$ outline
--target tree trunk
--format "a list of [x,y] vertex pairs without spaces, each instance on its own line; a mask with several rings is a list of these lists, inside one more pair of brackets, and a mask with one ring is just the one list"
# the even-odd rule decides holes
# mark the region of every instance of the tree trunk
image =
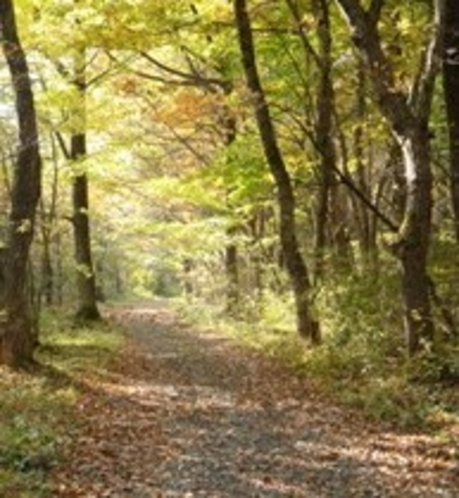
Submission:
[[[227,243],[225,249],[225,268],[227,280],[226,287],[226,311],[231,316],[237,315],[239,311],[239,304],[240,300],[239,293],[239,276],[238,253],[238,249],[235,243]],[[228,231],[228,236],[232,237],[232,232]]]
[[37,122],[32,89],[27,62],[18,37],[13,4],[12,0],[3,0],[0,4],[0,28],[2,48],[8,65],[14,90],[19,131],[19,143],[13,175],[7,244],[4,271],[5,284],[3,309],[0,318],[0,362],[16,367],[25,365],[33,360],[33,352],[36,344],[34,325],[31,313],[27,282],[29,253],[34,231],[35,215],[41,187],[41,163],[38,144]]
[[[74,178],[72,186],[73,214],[73,219],[75,250],[75,257],[77,268],[77,283],[78,297],[79,301],[76,316],[77,320],[90,321],[101,319],[97,304],[97,298],[96,283],[91,251],[91,242],[88,210],[89,206],[88,197],[88,180],[86,174],[80,174]],[[84,134],[72,136],[72,159],[80,159],[85,156]]]
[[54,271],[52,263],[51,255],[50,244],[48,239],[43,239],[42,257],[41,264],[41,280],[40,297],[42,296],[46,306],[51,306],[54,302]]
[[74,164],[74,177],[72,185],[73,219],[75,250],[75,257],[77,268],[77,286],[79,303],[76,313],[77,320],[88,321],[95,321],[100,320],[101,316],[97,306],[97,287],[91,251],[91,241],[89,217],[88,177],[81,165],[87,154],[85,124],[86,126],[85,111],[85,96],[86,88],[84,51],[77,56],[74,84],[80,95],[80,108],[76,110],[79,114],[78,126],[80,130],[71,136],[70,156]]
[[50,134],[51,143],[52,163],[52,180],[50,193],[48,194],[49,200],[47,206],[42,196],[39,208],[41,231],[42,250],[41,261],[41,270],[40,299],[44,299],[45,305],[49,306],[55,303],[55,277],[53,253],[52,247],[53,241],[53,234],[56,224],[56,220],[58,197],[59,175],[58,152],[54,134]]
[[251,276],[250,281],[251,282],[250,291],[254,291],[253,296],[260,303],[264,295],[265,285],[265,266],[267,262],[263,253],[263,240],[266,234],[266,229],[265,208],[260,206],[253,214],[247,223],[247,230],[250,238],[249,261],[249,271]]
[[183,281],[185,294],[188,299],[192,298],[195,290],[193,283],[193,273],[192,275],[193,267],[193,261],[189,258],[185,258],[182,264],[183,272],[184,278],[183,276]]
[[[226,233],[228,241],[225,248],[226,295],[226,311],[231,316],[237,316],[240,311],[240,287],[239,278],[238,249],[237,243],[233,240],[237,230],[237,226],[232,222],[232,226],[228,227]],[[222,105],[220,121],[223,133],[223,144],[227,149],[235,142],[237,134],[237,127],[236,118],[226,103]],[[233,89],[233,85],[228,85],[224,92],[225,98],[229,98]],[[227,205],[228,211],[232,211],[231,203],[228,194],[227,199]]]
[[432,191],[432,179],[430,159],[430,139],[428,127],[435,80],[438,70],[438,59],[442,30],[443,15],[441,1],[435,1],[435,30],[422,58],[419,73],[413,78],[415,83],[410,94],[398,89],[394,68],[383,50],[378,25],[384,1],[374,1],[366,11],[359,0],[336,0],[340,5],[351,28],[353,42],[361,55],[373,87],[377,105],[387,121],[402,150],[406,190],[406,200],[402,222],[393,246],[400,260],[402,271],[402,294],[405,311],[404,316],[408,352],[412,355],[421,349],[423,342],[431,342],[434,335],[434,327],[431,310],[429,279],[427,275],[427,261],[431,228]]
[[[366,113],[366,95],[367,91],[366,76],[365,70],[361,61],[358,61],[357,76],[356,103],[357,119],[358,121],[353,134],[353,153],[356,163],[356,183],[358,188],[364,195],[367,199],[372,200],[372,195],[370,186],[371,178],[370,164],[366,161],[365,133],[364,124]],[[376,224],[376,216],[372,213],[353,195],[351,198],[355,215],[360,250],[364,271],[369,270],[376,273],[378,269],[377,259]]]
[[310,282],[307,267],[300,252],[296,232],[295,209],[295,200],[291,180],[278,145],[275,131],[266,99],[256,65],[255,51],[250,20],[247,10],[245,0],[234,0],[235,16],[242,59],[248,87],[251,93],[258,129],[266,159],[277,188],[277,193],[280,215],[280,239],[287,269],[294,293],[296,309],[298,331],[300,335],[308,338],[314,343],[320,342],[320,332],[319,325],[312,315],[311,310],[311,295]]
[[327,240],[327,232],[330,222],[333,217],[332,209],[335,203],[333,197],[336,193],[336,181],[335,177],[336,161],[336,155],[333,140],[333,117],[334,91],[331,76],[331,56],[332,42],[330,30],[329,15],[327,0],[314,0],[313,5],[315,14],[318,19],[318,35],[319,43],[318,54],[320,58],[319,70],[320,74],[318,91],[316,100],[317,118],[315,129],[316,148],[319,155],[319,190],[316,220],[315,259],[315,279],[319,280],[323,277],[324,267],[324,255],[326,247],[334,240]]
[[458,5],[456,0],[445,0],[445,32],[443,62],[443,83],[448,125],[449,138],[450,142],[450,183],[454,222],[455,234],[457,242],[459,242],[459,12]]
[[64,273],[63,264],[62,245],[62,241],[61,234],[58,230],[55,237],[54,246],[55,249],[54,256],[56,264],[55,269],[55,275],[54,284],[55,292],[56,304],[60,306],[64,303]]
[[407,346],[410,356],[420,350],[423,341],[433,342],[434,330],[431,312],[429,278],[427,272],[427,263],[431,225],[431,218],[432,198],[431,194],[432,180],[430,165],[430,145],[427,128],[423,127],[415,132],[412,137],[404,137],[400,139],[403,152],[407,190],[407,195],[404,219],[398,235],[398,242],[394,246],[401,261],[402,273],[402,289],[405,311],[405,325]]

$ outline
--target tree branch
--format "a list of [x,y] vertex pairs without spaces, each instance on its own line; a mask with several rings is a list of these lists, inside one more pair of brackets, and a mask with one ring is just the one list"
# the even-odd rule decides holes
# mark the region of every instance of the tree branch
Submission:
[[412,104],[416,110],[417,115],[427,120],[430,113],[433,96],[433,90],[437,74],[441,70],[442,53],[445,25],[444,21],[445,17],[445,0],[434,0],[435,12],[435,18],[433,31],[429,45],[423,56],[418,74],[416,78],[410,98]]

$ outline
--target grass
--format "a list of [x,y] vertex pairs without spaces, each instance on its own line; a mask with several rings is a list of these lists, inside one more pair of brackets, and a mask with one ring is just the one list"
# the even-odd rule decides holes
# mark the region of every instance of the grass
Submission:
[[5,367],[0,367],[0,496],[7,498],[43,498],[53,496],[47,482],[48,473],[58,461],[62,450],[70,442],[77,420],[76,404],[82,392],[81,378],[95,374],[107,368],[123,342],[122,334],[104,325],[98,325],[91,328],[72,328],[71,321],[57,314],[46,314],[43,318],[41,344],[36,356],[40,366],[34,373],[14,372]]

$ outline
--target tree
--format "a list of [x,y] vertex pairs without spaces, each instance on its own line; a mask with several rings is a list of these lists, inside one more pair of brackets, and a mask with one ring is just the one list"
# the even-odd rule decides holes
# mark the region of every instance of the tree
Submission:
[[9,70],[14,90],[19,133],[17,156],[13,171],[13,180],[11,190],[11,207],[9,216],[8,235],[4,268],[5,286],[4,307],[0,324],[0,362],[13,366],[22,366],[32,361],[36,341],[30,307],[28,290],[27,275],[29,252],[34,233],[35,215],[41,187],[41,161],[39,151],[37,123],[31,82],[27,61],[18,36],[13,1],[5,0],[0,5],[0,29],[2,46]]
[[435,78],[438,71],[439,52],[442,16],[442,0],[437,0],[435,7],[435,30],[427,46],[417,75],[410,91],[404,89],[397,80],[393,65],[384,49],[378,25],[385,2],[381,0],[373,0],[369,8],[365,9],[359,0],[337,0],[348,22],[352,35],[352,41],[360,53],[373,88],[376,101],[402,151],[405,177],[406,197],[403,219],[392,246],[394,252],[400,260],[406,336],[409,354],[413,354],[419,351],[424,340],[430,342],[434,339],[434,327],[431,309],[430,290],[430,280],[427,273],[427,264],[431,231],[432,187],[431,152],[429,122]]
[[251,23],[245,0],[234,0],[234,10],[242,61],[248,87],[265,156],[277,189],[277,197],[280,213],[280,240],[287,270],[291,281],[295,299],[298,331],[300,335],[308,338],[314,343],[320,342],[320,333],[319,324],[313,316],[311,308],[311,286],[307,267],[300,251],[296,232],[295,209],[295,197],[291,180],[280,149],[278,143],[268,104],[258,71]]
[[[314,86],[313,106],[304,106],[312,116],[310,130],[307,134],[317,154],[317,174],[318,186],[316,215],[314,277],[317,282],[323,278],[325,253],[327,248],[332,248],[341,256],[339,262],[341,267],[346,259],[348,242],[345,235],[345,221],[340,200],[340,185],[337,178],[337,162],[338,156],[335,145],[336,135],[334,120],[337,113],[334,85],[332,70],[333,66],[333,44],[329,0],[314,0],[311,4],[311,13],[315,20],[317,43],[311,43],[308,37],[308,28],[303,22],[303,13],[300,7],[300,2],[293,0],[285,0],[293,18],[304,53],[305,60],[311,59],[315,63],[317,74],[317,82]],[[302,84],[309,87],[310,92],[313,87],[313,82],[309,81]],[[307,119],[303,128],[308,129]],[[304,88],[305,95],[309,89]]]
[[39,228],[41,247],[41,259],[40,284],[38,300],[40,305],[43,301],[45,305],[50,306],[58,301],[57,297],[57,276],[54,266],[54,256],[58,256],[59,252],[56,247],[53,248],[53,240],[56,227],[58,196],[59,183],[58,158],[58,154],[56,141],[53,135],[50,136],[52,170],[50,190],[48,203],[46,202],[44,190],[45,185],[42,185],[42,195],[40,201],[38,213],[39,215]]
[[92,321],[101,319],[97,304],[97,297],[95,273],[92,258],[89,216],[89,196],[88,179],[83,162],[87,156],[86,135],[86,106],[85,97],[87,85],[85,75],[86,69],[85,50],[80,50],[76,57],[74,77],[73,83],[78,93],[79,107],[73,111],[78,113],[77,126],[76,130],[72,133],[70,147],[70,158],[74,165],[74,177],[72,183],[72,193],[73,215],[72,220],[74,232],[75,250],[75,257],[77,269],[78,308],[76,314],[76,319],[84,321]]
[[450,177],[451,195],[454,218],[455,239],[459,242],[459,11],[457,3],[453,0],[445,0],[445,35],[443,51],[443,83],[447,116],[450,147]]
[[[87,321],[100,320],[100,313],[97,306],[96,275],[93,263],[89,205],[89,183],[85,161],[87,160],[87,95],[89,86],[106,75],[105,71],[96,75],[93,80],[87,81],[87,73],[89,64],[86,59],[87,49],[101,42],[95,36],[94,25],[90,22],[91,16],[87,13],[96,14],[97,10],[92,2],[76,2],[64,5],[51,1],[44,4],[42,8],[36,12],[34,20],[37,26],[32,34],[36,36],[38,48],[43,58],[50,60],[58,73],[58,78],[62,78],[69,87],[65,89],[69,98],[58,102],[60,118],[60,125],[50,122],[52,136],[56,136],[65,159],[70,163],[72,171],[71,186],[72,214],[69,218],[73,226],[76,281],[77,308],[75,314],[77,320]],[[39,32],[51,23],[57,23],[59,18],[71,17],[68,23],[63,23],[59,26],[62,31],[60,40],[44,40]],[[55,82],[48,86],[45,81],[44,86],[53,89]],[[65,139],[67,132],[70,137],[68,146]]]

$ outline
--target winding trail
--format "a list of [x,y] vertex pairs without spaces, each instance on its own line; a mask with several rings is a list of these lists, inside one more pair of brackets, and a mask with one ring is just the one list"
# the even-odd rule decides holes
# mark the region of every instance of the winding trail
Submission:
[[178,320],[172,311],[161,305],[153,305],[143,308],[118,310],[113,317],[126,329],[130,345],[115,371],[103,374],[92,391],[81,401],[80,411],[84,424],[76,429],[68,463],[55,471],[55,496],[95,498],[204,497],[253,497],[362,498],[459,497],[459,467],[457,451],[426,436],[395,433],[368,423],[355,413],[333,406],[317,397],[311,387],[274,362],[217,336],[192,330]]

